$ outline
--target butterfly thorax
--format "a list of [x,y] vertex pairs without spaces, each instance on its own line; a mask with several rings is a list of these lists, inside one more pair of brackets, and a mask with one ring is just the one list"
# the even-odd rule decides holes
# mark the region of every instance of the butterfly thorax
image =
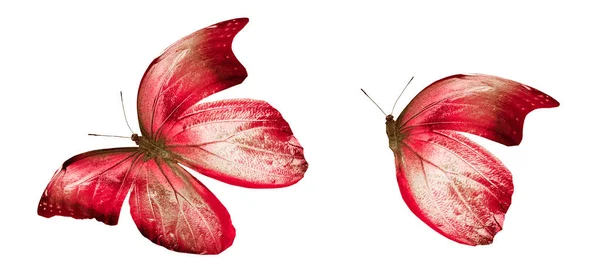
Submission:
[[395,152],[398,150],[398,144],[400,137],[397,130],[397,124],[396,120],[394,120],[392,115],[387,115],[386,118],[386,132],[388,136],[390,149]]
[[152,140],[134,133],[131,138],[139,147],[141,151],[145,154],[145,158],[146,160],[155,158],[159,157],[165,160],[174,160],[173,155],[169,152],[165,150],[164,143],[156,142]]

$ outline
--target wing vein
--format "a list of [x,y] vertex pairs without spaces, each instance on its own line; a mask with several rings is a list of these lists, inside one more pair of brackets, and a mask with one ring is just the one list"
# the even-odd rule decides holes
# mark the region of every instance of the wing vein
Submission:
[[431,165],[440,170],[445,174],[446,178],[452,182],[452,191],[456,194],[463,205],[469,212],[482,226],[492,236],[494,233],[490,231],[488,226],[485,223],[473,210],[464,197],[462,193],[458,190],[456,181],[450,178],[446,172],[446,170],[440,167],[434,163],[425,158],[419,154],[410,146],[405,142],[402,143],[407,147],[420,158],[422,163],[425,162]]
[[[455,152],[441,145],[437,144],[439,146],[447,150],[455,156],[464,162],[470,167],[478,174],[485,179],[492,185],[497,189],[500,191],[502,191],[499,185],[493,182],[482,173],[473,165],[469,162],[464,159],[459,155]],[[458,140],[457,139],[440,132],[433,131],[433,133],[446,137],[466,147],[483,159],[487,160],[490,159],[486,157],[470,146]],[[493,162],[497,163],[497,160]],[[502,165],[499,166],[503,167]]]
[[175,147],[199,147],[208,145],[216,143],[225,142],[232,138],[240,136],[249,131],[256,129],[275,129],[274,127],[270,126],[255,126],[257,127],[252,127],[248,129],[234,133],[224,138],[216,140],[198,143],[199,144],[174,144],[166,145],[166,148]]
[[[244,166],[245,169],[250,170],[261,173],[271,176],[283,177],[287,177],[284,175],[277,174],[275,173],[267,172],[256,169],[249,167],[247,167],[247,165],[234,161],[225,158],[212,152],[200,147],[197,149],[199,149],[207,153],[227,162],[228,162],[239,165]],[[181,160],[182,160],[190,162],[195,163],[193,160],[188,158],[184,156],[180,156]],[[197,163],[198,165],[199,164],[201,163]]]
[[135,152],[134,152],[127,157],[116,163],[110,167],[102,171],[101,172],[86,179],[66,186],[71,187],[72,187],[80,185],[80,184],[88,181],[98,176],[100,176],[109,171],[130,158],[137,153]]
[[171,136],[171,138],[173,138],[184,132],[189,129],[195,128],[199,126],[207,125],[212,124],[226,123],[235,122],[239,122],[243,123],[245,122],[249,123],[258,122],[274,122],[278,120],[274,119],[269,119],[267,120],[222,120],[206,122],[202,122],[187,126],[177,133]]
[[[215,245],[219,245],[219,242],[215,236],[215,234],[212,228],[204,216],[199,209],[195,206],[184,196],[180,195],[198,214],[207,228]],[[188,181],[186,176],[185,179],[179,168],[173,167],[170,163],[169,166],[187,185],[195,190],[195,188],[193,184],[189,183],[189,179]],[[202,203],[200,204],[203,206],[207,206],[201,198]],[[210,208],[210,206],[207,207]]]
[[[249,106],[245,105],[240,105],[238,106],[230,106],[212,107],[192,112],[183,116],[180,116],[177,120],[179,121],[193,116],[198,114],[210,111],[217,110],[230,110],[238,108],[246,108]],[[233,101],[233,99],[228,100],[231,101]]]
[[[233,80],[242,79],[242,80],[247,76],[242,76],[240,79],[240,76],[232,76],[232,77],[219,80],[205,86],[202,88],[207,88],[211,87],[215,85],[229,84],[229,82]],[[152,133],[153,126],[154,120],[154,116],[156,112],[156,108],[154,104],[152,110],[152,117],[150,129],[151,131],[150,137],[157,141],[159,135],[157,130],[156,134]],[[155,98],[155,103],[156,103],[158,99],[165,92],[160,92]],[[195,93],[191,93],[187,96],[193,95]],[[162,129],[162,126],[164,123],[160,125]],[[235,81],[231,83],[235,83],[237,81]],[[241,64],[239,65],[243,68]],[[202,101],[200,99],[198,102]],[[169,117],[165,118],[168,119]],[[235,84],[236,85],[240,83]]]
[[[430,143],[433,145],[437,146],[446,150],[453,153],[453,155],[458,156],[458,155],[454,153],[449,149],[437,143],[419,139],[414,139],[414,138],[410,140],[422,141],[420,142]],[[475,182],[480,183],[480,182],[468,176],[452,171],[445,169],[443,169],[445,171],[449,173],[469,179]],[[497,189],[500,190],[500,188],[494,183],[486,177],[481,173],[474,169],[478,175],[485,179],[489,184],[493,186]],[[486,186],[482,186],[497,200],[500,204],[500,200],[498,196],[488,188]],[[442,169],[441,167],[440,167],[436,165],[438,168]],[[500,206],[504,207],[501,203]]]
[[443,102],[444,102],[449,99],[456,97],[457,96],[451,95],[448,96],[437,101],[429,104],[423,108],[423,109],[416,113],[412,116],[406,121],[399,126],[400,130],[401,129],[409,122],[427,110],[431,109],[431,108],[436,106]]
[[[438,215],[440,215],[442,220],[446,223],[446,225],[452,229],[455,233],[459,233],[457,229],[452,225],[449,223],[447,218],[442,212],[437,201],[437,198],[434,196],[428,181],[427,176],[424,165],[422,159],[421,162],[421,167],[422,171],[425,181],[425,185],[427,189],[426,191],[428,192],[435,206]],[[418,154],[413,150],[409,148],[410,150],[420,157],[420,155]],[[406,165],[403,161],[403,163],[405,167],[406,169]]]
[[[154,209],[153,200],[150,194],[151,190],[149,189],[150,177],[151,176],[148,168],[146,168],[146,191],[150,208],[154,221],[158,221],[158,219],[160,219],[160,223],[162,230],[162,232],[163,238],[165,234],[166,236],[166,232],[163,219],[162,216],[162,212],[160,211],[160,207],[159,205],[159,210],[160,218],[157,218],[156,212]],[[155,181],[158,185],[158,179],[157,181],[155,177]],[[156,238],[158,244],[158,238],[160,238],[160,236]]]
[[[123,186],[125,182],[125,181],[129,175],[130,172],[133,168],[137,161],[140,157],[142,153],[141,152],[137,152],[136,154],[137,156],[133,159],[132,163],[125,174],[122,181],[121,180],[121,185],[119,186],[119,190],[117,191],[116,196],[119,196],[123,190]],[[116,197],[113,201],[113,206],[114,208],[114,203],[117,202],[117,198]]]

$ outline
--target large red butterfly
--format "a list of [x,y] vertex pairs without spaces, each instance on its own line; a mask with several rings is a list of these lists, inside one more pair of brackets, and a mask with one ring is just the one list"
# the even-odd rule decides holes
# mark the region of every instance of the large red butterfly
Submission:
[[513,185],[511,173],[496,157],[460,133],[465,132],[480,136],[508,146],[518,145],[522,140],[524,120],[527,114],[535,109],[556,107],[560,104],[549,96],[533,88],[510,80],[488,75],[455,75],[438,80],[421,91],[407,106],[395,121],[392,115],[386,116],[386,130],[389,140],[389,146],[394,153],[397,179],[402,197],[412,212],[435,231],[450,239],[463,244],[472,245],[490,244],[495,236],[502,228],[505,215],[511,203]]
[[131,191],[129,200],[132,217],[140,232],[150,240],[169,249],[180,252],[203,254],[217,254],[229,247],[234,240],[235,232],[228,211],[204,185],[178,164],[182,164],[212,178],[235,185],[253,188],[274,188],[292,185],[302,178],[308,166],[303,155],[303,149],[293,134],[288,124],[277,110],[264,101],[245,99],[224,100],[211,102],[200,102],[204,97],[241,83],[247,76],[246,70],[233,54],[231,46],[234,37],[248,22],[248,18],[239,18],[215,24],[195,32],[174,43],[152,62],[141,80],[137,102],[141,135],[134,134],[130,137],[139,147],[97,150],[77,155],[67,160],[54,175],[39,201],[38,214],[45,217],[68,216],[79,219],[94,218],[109,225],[117,225],[121,207],[126,195]]

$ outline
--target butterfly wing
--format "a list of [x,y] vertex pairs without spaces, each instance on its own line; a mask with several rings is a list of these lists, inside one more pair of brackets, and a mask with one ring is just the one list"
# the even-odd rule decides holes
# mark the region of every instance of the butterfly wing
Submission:
[[218,254],[230,246],[235,238],[235,231],[228,213],[226,209],[214,195],[202,184],[178,164],[158,159],[145,160],[136,170],[131,195],[129,200],[132,217],[141,233],[152,242],[174,251],[199,254]]
[[455,75],[437,81],[420,92],[409,104],[397,120],[397,147],[394,151],[397,169],[397,178],[402,196],[409,207],[422,221],[441,234],[457,242],[470,245],[489,244],[502,228],[504,216],[510,205],[513,191],[512,177],[508,169],[490,153],[458,132],[466,132],[481,136],[509,146],[520,144],[525,116],[534,109],[556,107],[559,103],[547,95],[535,89],[507,79],[484,75]]
[[556,107],[560,104],[551,97],[533,88],[514,81],[498,77],[486,75],[454,75],[437,81],[428,86],[413,99],[397,119],[400,132],[419,132],[423,130],[452,130],[466,132],[486,138],[508,146],[517,145],[521,142],[525,116],[535,109]]
[[158,138],[162,138],[162,130],[169,129],[179,115],[188,108],[202,99],[212,94],[241,83],[247,76],[246,70],[234,55],[231,47],[234,36],[248,23],[248,18],[239,18],[218,23],[197,31],[179,40],[166,49],[162,54],[151,63],[143,77],[139,88],[138,99],[138,111],[140,127],[142,131],[142,136],[158,141]]
[[109,225],[117,225],[122,204],[131,186],[131,174],[135,164],[139,161],[139,155],[136,148],[116,148],[87,152],[73,157],[64,162],[61,168],[56,172],[42,195],[38,208],[38,214],[45,217],[62,216],[68,216],[78,219],[94,218]]
[[232,100],[207,103],[198,103],[204,98],[214,93],[240,83],[246,78],[247,74],[243,66],[234,56],[231,47],[234,36],[247,24],[248,19],[242,18],[222,22],[200,30],[176,42],[151,64],[143,78],[139,89],[138,102],[139,119],[143,136],[150,138],[175,155],[180,162],[204,174],[228,183],[247,187],[262,188],[287,186],[295,183],[302,178],[307,167],[302,148],[294,136],[289,126],[278,111],[265,102],[249,100]]
[[418,217],[436,231],[453,240],[464,244],[475,245],[491,243],[495,234],[501,230],[505,214],[510,204],[513,191],[512,175],[497,158],[467,138],[453,131],[442,130],[411,135],[403,140],[399,153],[396,157],[397,178],[402,196],[409,207]]
[[267,188],[288,186],[295,183],[302,178],[308,166],[303,154],[303,150],[288,124],[277,110],[264,101],[245,99],[236,99],[195,104],[177,118],[172,128],[164,130],[165,138],[165,149],[176,155],[183,164],[203,174],[228,183],[241,186],[257,188]]

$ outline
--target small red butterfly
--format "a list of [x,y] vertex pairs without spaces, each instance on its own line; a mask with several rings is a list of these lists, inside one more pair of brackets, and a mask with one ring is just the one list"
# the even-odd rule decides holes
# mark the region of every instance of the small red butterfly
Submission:
[[39,201],[38,214],[45,217],[68,216],[79,219],[94,218],[109,225],[117,225],[121,207],[126,195],[131,191],[129,200],[132,217],[140,232],[151,241],[174,251],[201,254],[217,254],[228,248],[234,240],[235,232],[228,211],[206,187],[179,164],[180,163],[205,175],[230,184],[253,188],[274,188],[292,185],[302,178],[308,166],[303,155],[303,149],[293,134],[288,124],[277,110],[264,101],[245,99],[237,99],[208,102],[199,102],[205,97],[241,83],[247,76],[246,70],[233,54],[231,46],[234,37],[248,22],[248,18],[239,18],[218,23],[195,32],[174,43],[150,64],[141,81],[137,102],[141,135],[134,134],[130,137],[139,147],[105,149],[83,153],[68,159],[54,175]]
[[434,82],[419,93],[395,120],[392,115],[386,115],[386,130],[389,140],[389,146],[394,153],[397,179],[402,197],[412,212],[435,231],[452,240],[467,245],[491,244],[494,236],[501,230],[505,215],[511,203],[513,185],[511,173],[497,158],[480,146],[458,132],[466,132],[486,138],[508,146],[518,145],[522,140],[524,120],[527,114],[535,109],[556,107],[560,104],[549,96],[533,88],[510,80],[488,75],[453,75]]

